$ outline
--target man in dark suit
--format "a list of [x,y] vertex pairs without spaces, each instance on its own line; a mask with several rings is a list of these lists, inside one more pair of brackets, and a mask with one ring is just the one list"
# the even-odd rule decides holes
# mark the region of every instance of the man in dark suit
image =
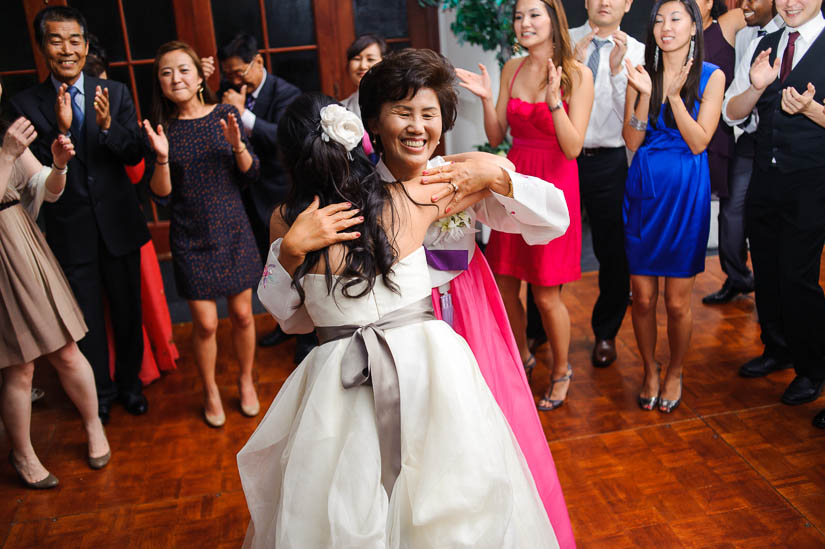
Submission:
[[[825,156],[825,114],[820,107],[825,89],[825,74],[820,64],[825,54],[825,21],[821,12],[822,0],[776,0],[775,5],[786,26],[751,44],[746,57],[751,59],[751,66],[738,67],[736,76],[726,94],[723,111],[727,123],[740,123],[754,111],[758,116],[755,138],[755,158],[746,201],[746,232],[749,239],[755,280],[756,302],[765,350],[763,354],[742,366],[740,376],[760,377],[793,364],[797,374],[782,396],[782,403],[796,405],[816,400],[825,385],[825,296],[819,284],[820,264],[825,238]],[[825,427],[825,413],[814,418],[816,426]]]
[[[89,331],[78,345],[94,369],[101,419],[106,423],[113,402],[118,398],[132,414],[145,414],[147,405],[138,376],[143,354],[140,272],[140,247],[149,240],[148,230],[133,187],[126,175],[123,165],[134,165],[142,159],[144,148],[136,122],[136,113],[128,89],[117,82],[100,80],[81,73],[88,51],[88,35],[85,19],[79,11],[66,7],[48,7],[38,13],[34,21],[35,34],[51,74],[44,82],[11,98],[11,107],[16,116],[26,116],[34,125],[39,135],[30,148],[43,164],[50,163],[49,143],[60,133],[70,135],[78,154],[69,162],[66,188],[60,200],[43,206],[47,240],[65,273],[85,318]],[[109,305],[116,349],[116,373],[114,383],[109,374],[109,361],[104,311],[104,291]]]
[[[286,198],[290,183],[278,159],[277,140],[278,122],[288,106],[301,92],[297,87],[266,71],[255,37],[243,33],[237,35],[219,49],[218,58],[223,76],[219,95],[224,103],[232,104],[241,114],[242,123],[261,162],[261,179],[244,191],[244,200],[262,260],[266,261],[270,244],[269,233],[269,223],[274,208]],[[315,345],[314,333],[297,336],[295,359],[298,364]],[[264,346],[276,345],[290,337],[278,328],[273,332],[262,337],[259,343]]]

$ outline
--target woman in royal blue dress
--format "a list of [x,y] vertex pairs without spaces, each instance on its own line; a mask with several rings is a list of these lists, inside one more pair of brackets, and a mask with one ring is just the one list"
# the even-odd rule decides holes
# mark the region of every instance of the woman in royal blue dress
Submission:
[[[626,251],[630,270],[633,296],[632,317],[634,332],[646,372],[638,401],[641,409],[671,413],[681,402],[683,361],[688,348],[692,328],[691,295],[696,273],[703,272],[710,217],[710,180],[706,148],[718,124],[724,91],[724,74],[714,65],[703,62],[702,18],[695,0],[658,0],[651,11],[646,42],[645,65],[633,67],[627,59],[628,78],[623,135],[628,148],[636,152],[628,173],[623,209]],[[657,330],[656,309],[660,276],[665,278],[665,297],[670,358],[663,383],[655,356]]]

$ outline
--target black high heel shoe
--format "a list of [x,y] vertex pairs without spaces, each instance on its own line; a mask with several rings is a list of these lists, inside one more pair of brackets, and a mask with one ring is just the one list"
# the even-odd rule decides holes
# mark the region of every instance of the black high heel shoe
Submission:
[[659,411],[663,413],[672,413],[679,405],[681,401],[682,397],[682,377],[680,374],[680,391],[679,396],[676,400],[671,400],[660,398],[659,407]]
[[541,400],[549,402],[550,406],[543,406],[540,404],[536,406],[539,411],[550,411],[559,408],[565,402],[566,398],[558,400],[554,400],[549,398],[556,383],[564,382],[569,380],[572,381],[573,373],[571,365],[568,362],[566,375],[556,379],[551,379],[551,384]]
[[530,352],[530,355],[527,360],[523,360],[523,366],[528,382],[531,382],[532,373],[536,365],[536,359],[534,354]]

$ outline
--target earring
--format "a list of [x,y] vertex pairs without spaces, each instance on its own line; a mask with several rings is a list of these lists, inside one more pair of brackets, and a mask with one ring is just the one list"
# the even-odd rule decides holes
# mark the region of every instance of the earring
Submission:
[[695,36],[691,38],[691,39],[688,56],[688,60],[694,59],[695,43]]
[[522,47],[519,42],[516,42],[516,43],[512,45],[512,51],[513,55],[517,55],[521,53]]
[[201,103],[204,104],[203,93],[203,84],[200,84],[198,90],[198,96]]
[[658,69],[659,59],[659,53],[660,49],[657,44],[655,51],[654,52],[654,70]]

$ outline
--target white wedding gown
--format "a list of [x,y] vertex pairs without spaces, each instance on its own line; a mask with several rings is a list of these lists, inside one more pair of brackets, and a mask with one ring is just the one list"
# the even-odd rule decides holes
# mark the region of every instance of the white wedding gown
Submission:
[[[539,548],[559,546],[529,471],[512,433],[485,382],[466,342],[441,320],[430,320],[386,330],[385,334],[398,370],[401,407],[401,470],[389,498],[381,482],[381,461],[372,387],[363,385],[345,390],[341,380],[342,355],[350,339],[334,340],[315,348],[285,382],[262,421],[238,456],[239,470],[251,518],[244,547],[309,548]],[[378,277],[373,291],[359,299],[343,297],[339,286],[330,297],[322,275],[307,275],[303,280],[306,310],[316,326],[368,325],[386,314],[431,296],[430,278],[423,247],[396,263],[393,278],[401,293],[393,293]]]

